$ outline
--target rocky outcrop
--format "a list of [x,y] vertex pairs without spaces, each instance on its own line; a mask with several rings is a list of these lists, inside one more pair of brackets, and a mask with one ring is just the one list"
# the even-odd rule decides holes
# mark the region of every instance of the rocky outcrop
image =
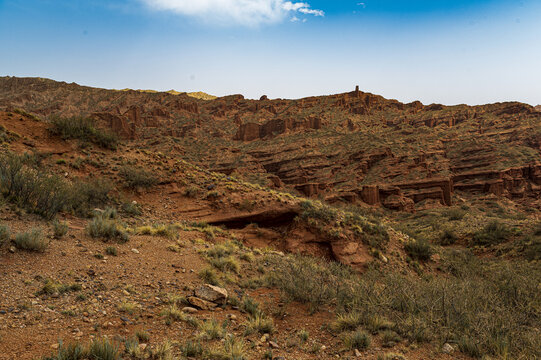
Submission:
[[321,129],[322,125],[321,119],[310,117],[304,120],[288,119],[277,119],[271,120],[263,124],[251,123],[241,124],[233,139],[236,140],[248,141],[270,137],[285,133],[289,131],[296,131],[306,129]]

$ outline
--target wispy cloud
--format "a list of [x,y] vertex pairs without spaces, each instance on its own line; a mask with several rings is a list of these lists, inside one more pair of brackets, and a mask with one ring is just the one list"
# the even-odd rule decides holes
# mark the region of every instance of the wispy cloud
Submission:
[[228,25],[235,24],[247,26],[256,26],[262,24],[267,24],[280,22],[291,16],[291,19],[299,19],[299,16],[325,16],[324,11],[311,8],[310,4],[303,2],[297,2],[281,0],[140,0],[154,10],[169,11],[182,15],[196,17],[202,20],[223,25]]

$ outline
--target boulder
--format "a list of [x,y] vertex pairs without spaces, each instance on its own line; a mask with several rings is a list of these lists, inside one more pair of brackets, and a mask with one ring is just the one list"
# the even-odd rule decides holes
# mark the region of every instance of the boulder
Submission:
[[217,304],[214,303],[206,300],[204,300],[194,296],[190,296],[192,297],[188,297],[188,302],[194,306],[203,310],[211,310],[217,307]]
[[228,297],[228,293],[226,289],[215,286],[208,284],[204,284],[206,285],[202,285],[195,289],[195,296],[201,299],[215,303],[222,304],[226,303]]

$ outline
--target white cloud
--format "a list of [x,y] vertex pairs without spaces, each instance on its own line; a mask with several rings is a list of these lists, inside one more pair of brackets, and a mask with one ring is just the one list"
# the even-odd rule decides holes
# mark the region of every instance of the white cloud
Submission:
[[323,16],[325,15],[322,10],[312,9],[308,3],[304,2],[296,2],[281,0],[140,0],[153,9],[165,11],[171,11],[182,15],[196,17],[209,22],[221,24],[237,24],[249,26],[255,26],[261,24],[275,23],[282,21],[291,15],[295,18],[300,14],[304,15]]

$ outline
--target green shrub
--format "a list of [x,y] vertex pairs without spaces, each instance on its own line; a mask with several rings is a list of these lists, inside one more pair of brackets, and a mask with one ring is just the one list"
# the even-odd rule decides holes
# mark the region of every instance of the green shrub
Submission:
[[225,329],[214,319],[213,319],[199,323],[199,328],[201,331],[201,336],[206,339],[211,340],[222,339],[225,335]]
[[406,252],[412,259],[424,261],[429,260],[433,250],[431,246],[428,241],[424,240],[410,240],[404,244],[404,248]]
[[203,354],[203,347],[202,347],[200,342],[195,342],[190,340],[180,347],[183,356],[190,358],[197,358]]
[[89,118],[79,117],[68,118],[52,117],[50,121],[51,123],[51,128],[49,129],[52,134],[60,136],[64,139],[76,139],[87,142],[91,142],[101,147],[112,150],[116,150],[119,142],[117,135],[97,128],[94,120]]
[[447,216],[449,220],[454,221],[462,220],[465,216],[466,215],[466,211],[462,209],[455,208],[451,208],[453,209],[450,209],[445,212],[445,216]]
[[82,345],[78,344],[72,344],[65,346],[61,342],[57,353],[58,354],[44,357],[42,357],[41,360],[86,360],[88,357],[88,352]]
[[256,332],[263,334],[270,334],[274,332],[274,323],[273,319],[267,316],[262,313],[258,313],[253,316],[250,316],[246,324],[246,334],[250,334]]
[[89,346],[88,350],[89,358],[99,360],[116,360],[120,359],[119,346],[106,339],[97,339],[92,342]]
[[67,182],[63,178],[49,173],[39,167],[37,158],[27,154],[19,155],[9,153],[0,156],[0,191],[7,200],[31,212],[38,214],[47,219],[52,219],[59,212],[64,210],[82,213],[90,207],[99,205],[109,200],[107,195],[111,188],[105,182],[100,180],[88,182],[79,181],[72,184]]
[[129,166],[123,166],[119,171],[119,175],[123,178],[126,187],[133,189],[138,188],[149,188],[157,184],[158,180],[153,174],[142,169]]
[[118,251],[116,247],[115,247],[110,246],[105,249],[106,254],[113,256],[117,256],[118,255]]
[[320,260],[297,256],[267,256],[269,284],[279,287],[285,298],[316,306],[323,304],[334,306],[339,314],[358,313],[352,320],[343,321],[339,328],[350,329],[359,324],[371,331],[392,330],[402,338],[412,342],[436,341],[442,343],[452,338],[463,343],[460,348],[471,356],[484,355],[497,358],[512,354],[518,358],[541,358],[541,338],[537,335],[541,325],[539,316],[540,302],[538,280],[541,276],[541,270],[537,264],[509,260],[479,259],[474,256],[455,256],[449,261],[445,252],[442,259],[442,266],[453,270],[443,276],[436,275],[420,278],[385,270],[369,269],[360,275],[345,270],[340,266]]
[[444,230],[439,239],[439,244],[443,246],[446,246],[454,244],[458,241],[458,237],[457,236],[452,230],[448,229]]
[[63,294],[69,292],[74,292],[82,290],[82,286],[79,284],[63,284],[59,282],[49,279],[47,279],[44,285],[38,293],[40,295],[44,295]]
[[230,271],[236,273],[238,273],[240,269],[240,265],[237,259],[229,255],[229,257],[224,257],[220,258],[212,259],[209,260],[210,264],[221,271],[225,272]]
[[0,225],[0,246],[1,246],[9,240],[11,236],[11,232],[9,226],[5,225]]
[[66,235],[68,231],[69,227],[67,222],[61,222],[56,219],[55,219],[52,224],[54,237],[58,239],[59,239]]
[[133,202],[127,202],[123,204],[122,205],[122,211],[124,211],[127,215],[134,216],[138,216],[142,215],[142,211],[140,206],[137,203]]
[[497,219],[488,224],[481,230],[477,232],[473,235],[473,244],[477,245],[488,246],[498,244],[503,242],[507,240],[510,234],[510,231],[504,223],[500,223]]
[[95,216],[93,220],[89,222],[87,226],[87,230],[89,234],[92,238],[99,238],[107,240],[116,240],[122,242],[127,242],[129,239],[127,232],[120,227],[115,220],[105,218],[101,216]]
[[203,268],[199,273],[199,277],[205,282],[209,284],[217,286],[220,285],[220,281],[217,273],[211,268]]
[[343,339],[344,345],[349,349],[356,349],[360,350],[368,348],[371,342],[371,338],[369,334],[363,331],[354,331],[354,332],[346,334]]
[[45,251],[49,244],[42,234],[42,229],[34,228],[28,232],[16,234],[14,241],[16,248],[23,250],[39,252]]

